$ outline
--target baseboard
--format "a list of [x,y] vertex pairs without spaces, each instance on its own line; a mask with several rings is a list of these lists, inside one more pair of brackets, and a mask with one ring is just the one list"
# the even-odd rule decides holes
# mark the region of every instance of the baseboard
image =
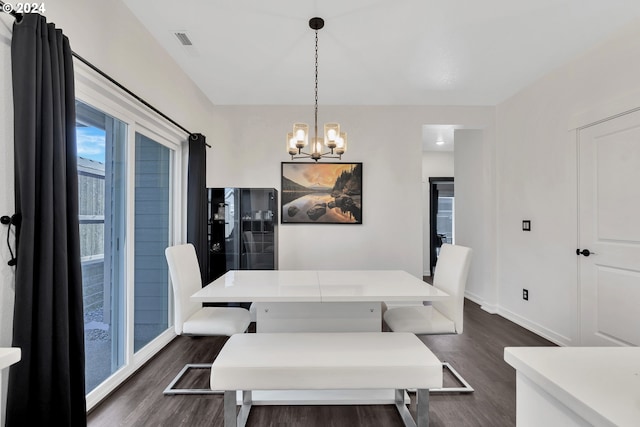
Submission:
[[497,310],[497,314],[514,323],[560,346],[572,346],[572,340],[565,336],[556,333],[534,322],[532,322],[498,305]]
[[486,304],[488,303],[481,297],[468,291],[465,291],[465,298],[477,304],[485,311],[491,314],[498,314],[497,307],[498,306]]
[[465,298],[479,305],[481,309],[491,314],[496,314],[542,337],[560,346],[571,346],[573,341],[569,338],[556,333],[536,323],[522,317],[513,312],[502,307],[500,305],[488,304],[478,295],[465,291]]
[[482,305],[484,301],[483,300],[480,296],[470,292],[467,290],[465,290],[465,298],[470,300],[479,305]]
[[481,305],[481,309],[490,314],[498,314],[499,307],[496,305],[484,303],[482,304]]

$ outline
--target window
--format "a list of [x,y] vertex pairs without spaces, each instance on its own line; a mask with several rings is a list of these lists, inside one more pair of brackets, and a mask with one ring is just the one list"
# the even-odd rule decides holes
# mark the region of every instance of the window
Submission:
[[175,241],[183,241],[187,231],[182,219],[182,144],[187,136],[113,88],[108,87],[80,65],[76,70],[76,130],[78,157],[79,211],[83,282],[87,409],[90,409],[174,338],[172,296],[164,250]]

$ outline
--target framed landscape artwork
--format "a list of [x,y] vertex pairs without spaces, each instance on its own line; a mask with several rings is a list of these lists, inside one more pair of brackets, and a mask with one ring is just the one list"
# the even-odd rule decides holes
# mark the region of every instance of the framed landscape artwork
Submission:
[[362,163],[304,163],[282,162],[281,187],[281,223],[328,224],[362,224]]

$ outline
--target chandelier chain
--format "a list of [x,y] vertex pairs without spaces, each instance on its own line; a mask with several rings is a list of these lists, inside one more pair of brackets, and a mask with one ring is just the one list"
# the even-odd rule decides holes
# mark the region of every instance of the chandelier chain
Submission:
[[315,30],[315,115],[315,136],[317,139],[318,133],[318,30]]

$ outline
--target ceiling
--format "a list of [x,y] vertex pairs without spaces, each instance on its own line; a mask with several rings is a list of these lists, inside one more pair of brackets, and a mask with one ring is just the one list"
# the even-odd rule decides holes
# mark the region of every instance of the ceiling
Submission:
[[[328,105],[496,105],[550,71],[585,52],[640,17],[640,0],[438,0],[188,0],[122,0],[215,105],[312,105],[314,101],[314,79],[315,33],[308,25],[309,18],[319,16],[325,20],[325,27],[318,31],[319,45],[318,103]],[[176,31],[185,33],[194,45],[184,47],[175,35]]]

